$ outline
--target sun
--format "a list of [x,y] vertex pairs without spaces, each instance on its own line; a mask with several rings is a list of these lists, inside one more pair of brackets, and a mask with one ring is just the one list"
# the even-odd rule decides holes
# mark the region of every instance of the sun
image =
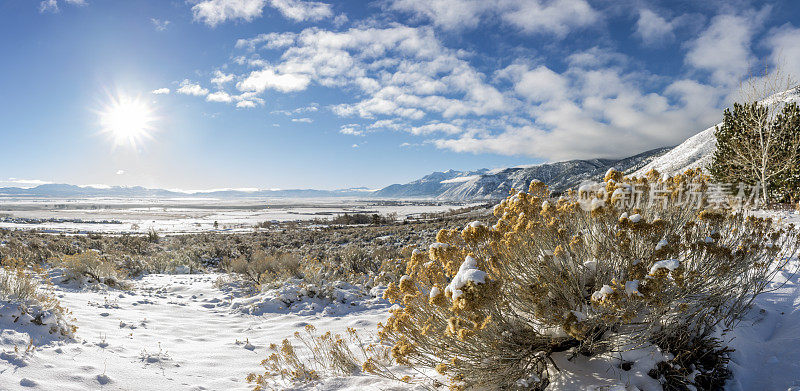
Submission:
[[155,130],[154,123],[156,119],[151,108],[143,101],[137,98],[133,98],[123,95],[110,98],[110,102],[99,112],[99,116],[102,132],[110,136],[113,142],[115,147],[126,145],[135,148],[141,144],[144,140],[152,138],[152,132]]

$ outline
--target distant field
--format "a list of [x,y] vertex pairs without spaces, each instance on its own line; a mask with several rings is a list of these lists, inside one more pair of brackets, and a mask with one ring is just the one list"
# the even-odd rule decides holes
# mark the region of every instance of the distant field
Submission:
[[427,213],[439,213],[458,208],[473,206],[479,203],[401,200],[397,201],[365,200],[335,198],[321,199],[225,200],[203,199],[116,199],[112,198],[58,199],[0,198],[0,228],[21,229],[37,229],[49,232],[80,233],[84,232],[109,233],[143,233],[152,229],[164,233],[192,233],[219,230],[239,232],[252,230],[255,225],[262,222],[304,221],[331,218],[344,213],[358,213],[388,215],[396,212],[398,220],[418,216]]

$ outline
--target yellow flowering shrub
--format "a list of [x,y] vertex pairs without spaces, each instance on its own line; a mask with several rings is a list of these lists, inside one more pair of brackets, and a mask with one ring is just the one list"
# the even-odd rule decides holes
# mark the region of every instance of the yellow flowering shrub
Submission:
[[[388,320],[379,326],[379,335],[391,348],[392,358],[399,364],[428,367],[448,377],[451,389],[542,389],[546,386],[550,354],[573,348],[588,356],[612,349],[620,340],[653,343],[677,332],[706,337],[720,324],[730,326],[740,318],[753,297],[765,289],[771,277],[798,248],[795,227],[783,227],[768,219],[758,219],[740,211],[709,209],[709,199],[703,192],[710,184],[698,169],[664,179],[655,171],[642,178],[626,178],[612,169],[601,183],[581,187],[557,199],[549,198],[546,186],[534,180],[527,192],[514,192],[494,208],[494,225],[474,221],[462,229],[443,229],[427,252],[415,251],[407,262],[404,276],[387,288],[385,297],[395,303]],[[678,202],[688,194],[701,195],[697,207]]]

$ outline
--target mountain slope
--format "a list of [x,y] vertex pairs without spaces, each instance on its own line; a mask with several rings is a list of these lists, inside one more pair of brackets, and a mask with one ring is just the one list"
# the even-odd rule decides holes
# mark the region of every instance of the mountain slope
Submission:
[[553,192],[560,192],[577,185],[584,180],[598,180],[612,167],[624,172],[629,173],[638,169],[671,148],[659,148],[623,159],[604,159],[574,160],[529,166],[507,168],[496,170],[482,170],[469,172],[451,171],[434,173],[409,183],[392,185],[375,192],[375,197],[394,198],[417,197],[457,200],[497,199],[506,196],[511,188],[520,189],[527,189],[531,181],[538,180],[547,183]]
[[714,135],[716,126],[707,129],[693,136],[663,155],[655,159],[640,169],[633,173],[634,176],[642,176],[649,171],[654,169],[663,174],[673,175],[684,171],[688,169],[699,168],[705,169],[711,162],[713,155],[716,150],[716,139]]

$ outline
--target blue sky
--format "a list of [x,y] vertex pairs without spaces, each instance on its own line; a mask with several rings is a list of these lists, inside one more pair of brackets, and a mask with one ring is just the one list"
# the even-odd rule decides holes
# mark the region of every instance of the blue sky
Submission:
[[[800,2],[723,1],[461,0],[395,0],[316,2],[297,0],[167,0],[137,1],[87,0],[4,0],[0,5],[0,146],[0,186],[57,183],[125,185],[188,189],[233,188],[308,188],[377,187],[412,180],[435,170],[491,168],[578,158],[629,156],[656,147],[675,144],[719,121],[722,109],[737,99],[736,88],[746,74],[779,64],[784,71],[800,77]],[[134,144],[115,142],[103,121],[119,99],[147,106],[148,134]]]

